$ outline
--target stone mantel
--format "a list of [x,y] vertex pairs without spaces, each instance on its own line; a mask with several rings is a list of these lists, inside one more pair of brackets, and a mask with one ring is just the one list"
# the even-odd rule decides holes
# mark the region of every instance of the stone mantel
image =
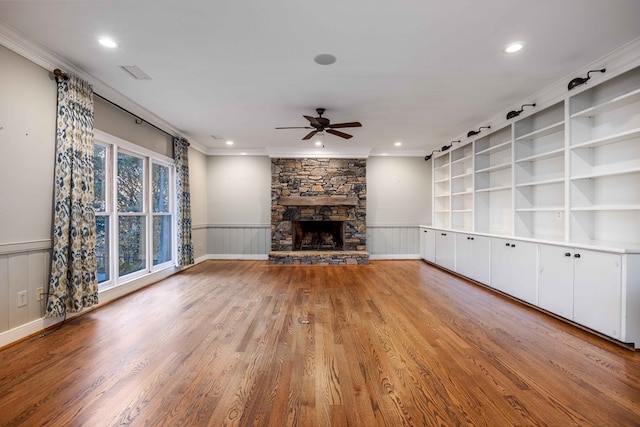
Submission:
[[359,202],[358,197],[325,196],[310,197],[296,196],[281,196],[278,203],[283,206],[357,206]]

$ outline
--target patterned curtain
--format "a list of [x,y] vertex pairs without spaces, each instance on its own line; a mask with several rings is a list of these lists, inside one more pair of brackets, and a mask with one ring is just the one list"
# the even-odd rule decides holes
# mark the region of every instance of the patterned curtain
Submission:
[[178,255],[177,266],[185,266],[193,264],[194,260],[192,238],[192,229],[190,199],[189,177],[188,154],[189,143],[184,138],[174,138],[174,156],[176,171],[177,203],[177,243]]
[[57,77],[57,117],[54,186],[53,241],[52,264],[46,312],[46,317],[61,317],[69,313],[81,311],[85,307],[90,307],[98,303],[97,266],[95,249],[96,243],[96,226],[93,205],[94,192],[93,149],[93,92],[90,85],[76,76],[71,75],[67,77]]

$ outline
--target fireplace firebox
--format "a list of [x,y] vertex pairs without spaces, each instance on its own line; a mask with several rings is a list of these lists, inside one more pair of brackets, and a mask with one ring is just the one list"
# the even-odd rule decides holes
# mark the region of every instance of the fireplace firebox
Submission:
[[320,221],[293,221],[292,225],[293,237],[293,251],[299,251],[311,250],[316,251],[340,251],[344,250],[344,221],[337,221],[324,220]]

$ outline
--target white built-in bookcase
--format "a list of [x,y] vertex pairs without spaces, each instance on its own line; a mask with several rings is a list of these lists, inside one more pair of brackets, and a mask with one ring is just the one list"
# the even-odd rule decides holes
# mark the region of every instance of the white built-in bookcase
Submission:
[[640,68],[634,68],[588,88],[584,87],[549,105],[539,106],[508,124],[450,148],[433,158],[433,225],[438,228],[515,237],[622,247],[640,245]]

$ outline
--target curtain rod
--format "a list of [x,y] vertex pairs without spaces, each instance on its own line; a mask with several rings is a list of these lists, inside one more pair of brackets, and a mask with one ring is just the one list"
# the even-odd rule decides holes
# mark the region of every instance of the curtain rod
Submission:
[[[173,139],[177,137],[153,124],[138,116],[130,111],[119,105],[111,101],[98,93],[94,92],[93,95],[107,102],[113,106],[127,113],[135,118],[136,124],[146,123],[148,125],[169,136]],[[64,79],[68,79],[68,76],[59,69],[55,69],[52,73],[56,76]],[[188,141],[186,145],[190,145]]]

